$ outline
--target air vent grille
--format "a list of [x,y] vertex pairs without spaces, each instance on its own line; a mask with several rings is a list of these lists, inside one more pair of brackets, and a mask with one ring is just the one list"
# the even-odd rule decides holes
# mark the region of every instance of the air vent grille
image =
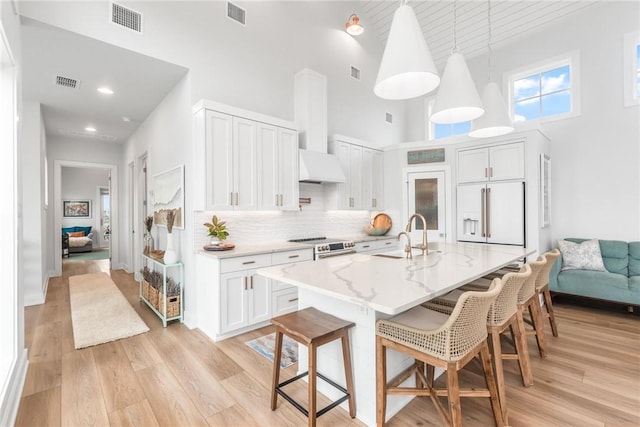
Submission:
[[353,66],[351,66],[350,76],[355,79],[360,81],[360,77],[361,71],[357,68]]
[[246,25],[246,14],[245,10],[234,4],[228,1],[227,6],[227,17],[243,25]]
[[393,121],[393,116],[392,114],[387,112],[386,114],[385,121],[388,123],[392,123]]
[[112,23],[123,26],[131,30],[141,33],[142,31],[142,16],[141,14],[130,9],[124,7],[116,3],[112,3],[111,14],[111,19]]
[[74,89],[78,89],[79,87],[79,81],[75,79],[57,75],[59,76],[55,76],[55,83],[56,85]]

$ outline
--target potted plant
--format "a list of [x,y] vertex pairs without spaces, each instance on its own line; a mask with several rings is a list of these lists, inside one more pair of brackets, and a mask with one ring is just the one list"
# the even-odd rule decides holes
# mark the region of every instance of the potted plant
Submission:
[[218,245],[230,235],[226,229],[226,225],[225,221],[219,220],[216,215],[213,215],[210,223],[205,223],[204,225],[208,230],[208,234],[211,238],[210,243],[212,245]]

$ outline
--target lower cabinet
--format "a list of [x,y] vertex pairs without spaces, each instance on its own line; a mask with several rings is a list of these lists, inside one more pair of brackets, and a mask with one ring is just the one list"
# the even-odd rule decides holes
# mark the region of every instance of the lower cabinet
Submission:
[[361,242],[357,242],[355,246],[356,252],[361,253],[375,253],[393,250],[398,247],[398,242],[396,237],[391,237],[387,238],[379,238],[376,240],[370,240]]
[[227,258],[219,258],[205,254],[198,254],[196,265],[196,280],[198,288],[198,326],[203,332],[216,341],[246,332],[267,325],[272,317],[297,310],[297,288],[258,275],[256,270],[265,267],[313,260],[313,249],[305,249]]

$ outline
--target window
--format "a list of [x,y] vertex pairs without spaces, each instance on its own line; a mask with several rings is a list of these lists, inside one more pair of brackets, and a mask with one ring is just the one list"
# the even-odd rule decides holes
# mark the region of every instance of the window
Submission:
[[624,58],[624,106],[631,106],[640,104],[640,32],[625,34],[624,41],[624,48],[623,52]]
[[579,114],[579,55],[577,51],[561,58],[557,58],[508,74],[510,109],[514,122],[523,122],[570,117]]
[[453,124],[434,124],[429,120],[435,99],[426,100],[426,112],[427,110],[425,126],[427,133],[428,140],[435,140],[460,135],[465,135],[469,133],[471,126],[471,121],[467,121]]

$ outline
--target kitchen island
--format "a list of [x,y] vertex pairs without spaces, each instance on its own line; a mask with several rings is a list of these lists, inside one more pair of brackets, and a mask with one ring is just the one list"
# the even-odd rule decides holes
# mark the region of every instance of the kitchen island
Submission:
[[[339,256],[320,260],[258,269],[257,274],[298,287],[299,308],[313,307],[357,324],[351,331],[351,338],[357,417],[367,425],[375,426],[376,412],[375,324],[378,319],[392,317],[413,307],[450,291],[513,262],[522,259],[533,252],[523,247],[476,244],[457,244],[431,243],[428,256],[422,256],[419,251],[414,251],[413,259],[404,259],[401,252],[375,255],[356,254]],[[318,350],[318,371],[339,383],[344,384],[341,349],[338,343],[329,343]],[[387,372],[390,379],[412,364],[413,360],[397,352],[389,351],[387,358]],[[407,396],[389,396],[387,407],[387,418],[391,417],[412,399]],[[299,346],[299,372],[305,371],[307,359],[306,347]],[[332,399],[336,399],[336,392],[320,380],[317,389]]]

